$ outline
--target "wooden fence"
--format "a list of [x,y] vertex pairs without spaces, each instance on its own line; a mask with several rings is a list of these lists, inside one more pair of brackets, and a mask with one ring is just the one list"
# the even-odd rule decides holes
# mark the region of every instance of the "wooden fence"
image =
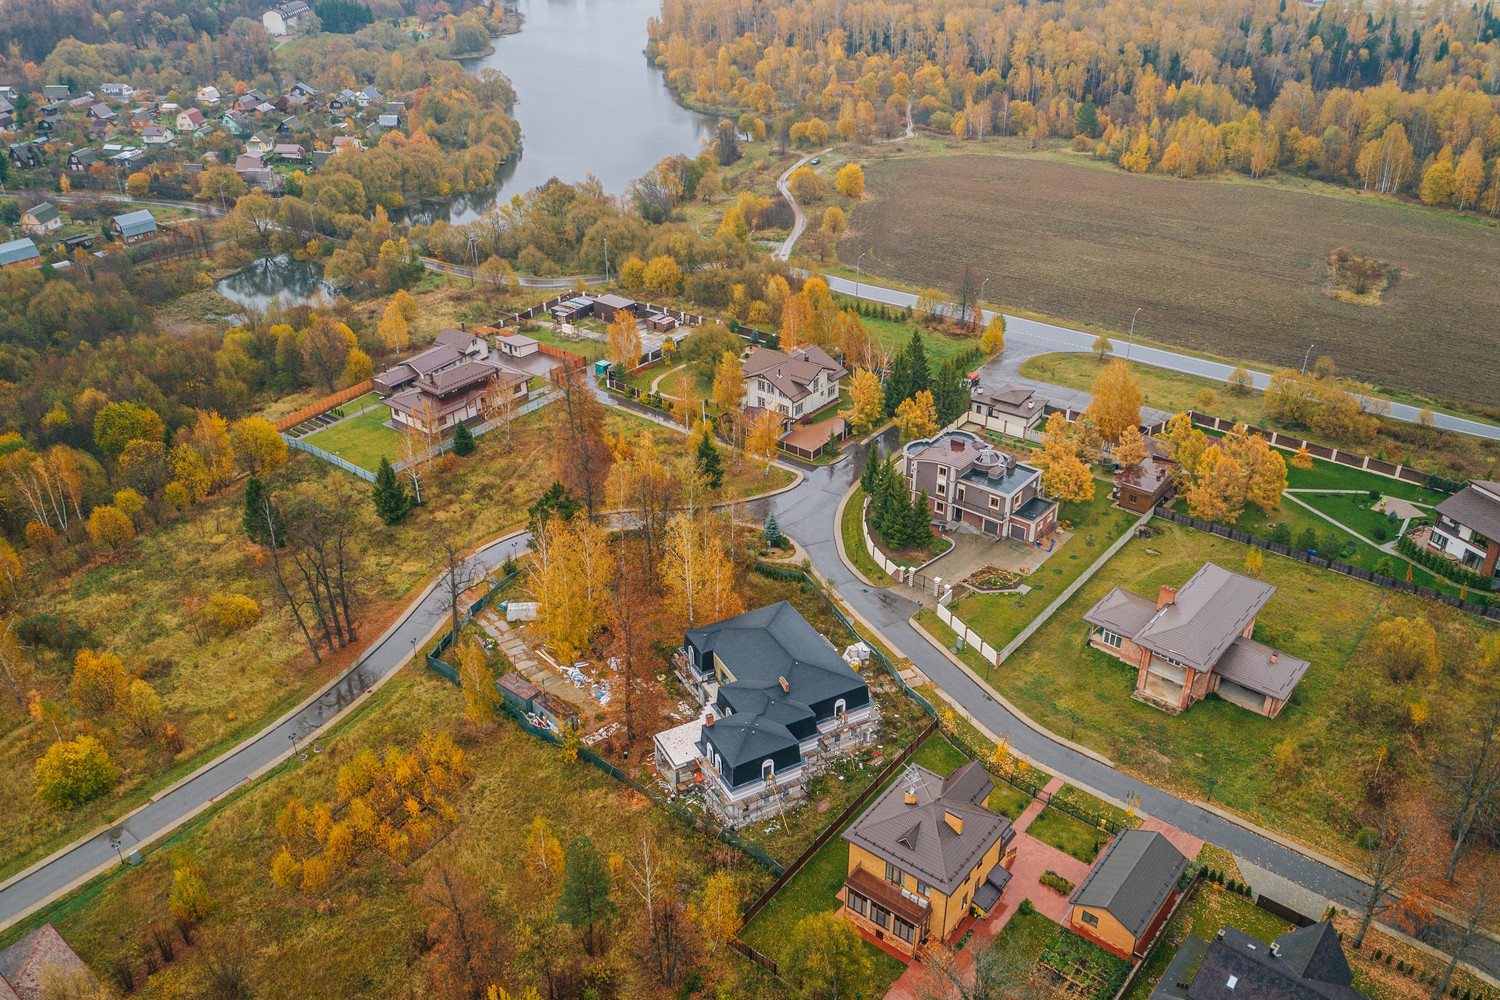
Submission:
[[367,379],[357,384],[326,397],[275,422],[274,426],[277,431],[286,431],[305,421],[321,414],[363,394],[372,390],[373,380]]
[[1183,515],[1159,505],[1154,511],[1155,516],[1205,532],[1265,550],[1385,588],[1434,599],[1465,612],[1500,622],[1500,604],[1495,605],[1459,599],[1430,588],[1384,576],[1337,560],[1333,560],[1251,535],[1241,530]]

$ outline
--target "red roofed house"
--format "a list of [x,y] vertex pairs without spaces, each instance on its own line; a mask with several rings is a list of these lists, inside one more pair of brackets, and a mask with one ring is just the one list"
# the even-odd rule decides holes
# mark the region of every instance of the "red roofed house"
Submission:
[[1155,603],[1116,586],[1082,617],[1091,627],[1089,644],[1137,669],[1136,699],[1175,714],[1213,693],[1258,714],[1274,718],[1285,706],[1310,664],[1252,639],[1257,616],[1277,590],[1273,585],[1206,563],[1180,588],[1162,585]]
[[60,979],[71,986],[76,982],[92,986],[94,979],[88,968],[50,923],[20,938],[12,945],[0,952],[0,1000],[40,1000],[45,995],[52,995],[51,990],[44,990],[44,983]]

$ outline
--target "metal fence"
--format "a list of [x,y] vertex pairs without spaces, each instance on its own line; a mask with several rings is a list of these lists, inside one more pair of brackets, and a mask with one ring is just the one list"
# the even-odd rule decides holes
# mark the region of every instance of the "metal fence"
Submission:
[[1154,511],[1154,516],[1204,532],[1269,551],[1316,567],[1330,570],[1383,588],[1434,599],[1465,612],[1500,622],[1500,606],[1460,599],[1433,589],[1382,575],[1335,560],[1330,559],[1257,537],[1241,530],[1183,515],[1159,505]]
[[334,465],[339,468],[369,482],[374,482],[375,474],[351,463],[344,459],[325,450],[312,445],[303,440],[294,438],[282,433],[283,439],[290,448],[306,452]]

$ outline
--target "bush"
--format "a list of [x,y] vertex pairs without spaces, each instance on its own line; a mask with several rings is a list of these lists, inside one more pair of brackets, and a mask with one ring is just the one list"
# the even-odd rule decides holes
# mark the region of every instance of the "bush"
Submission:
[[1409,536],[1403,536],[1397,540],[1397,551],[1402,555],[1442,576],[1452,581],[1466,586],[1472,590],[1487,591],[1491,589],[1491,580],[1483,575],[1468,570],[1456,562],[1419,545]]
[[93,736],[83,735],[72,741],[53,743],[33,767],[36,796],[55,808],[73,808],[94,799],[112,787],[121,775],[102,743]]
[[1073,892],[1075,885],[1072,881],[1048,869],[1039,878],[1040,883],[1064,896],[1068,896]]
[[1389,533],[1385,526],[1377,526],[1372,533],[1375,540],[1383,542],[1388,538]]
[[205,616],[214,630],[220,635],[229,635],[249,627],[258,621],[262,611],[254,600],[246,596],[230,592],[218,592],[208,598],[204,611]]
[[1037,911],[1034,905],[1029,898],[1024,898],[1018,908],[1018,914],[1025,916],[1034,915]]

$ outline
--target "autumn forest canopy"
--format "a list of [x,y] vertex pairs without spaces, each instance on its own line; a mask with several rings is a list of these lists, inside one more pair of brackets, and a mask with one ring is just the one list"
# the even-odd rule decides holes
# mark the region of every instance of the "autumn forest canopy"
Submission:
[[1299,3],[1211,0],[1202,3],[1072,2],[994,5],[945,0],[917,4],[815,0],[665,0],[649,48],[681,97],[699,106],[752,112],[784,135],[866,140],[900,134],[909,114],[916,125],[976,140],[992,134],[1074,139],[1075,147],[1134,171],[1189,177],[1233,169],[1256,177],[1283,170],[1374,191],[1420,197],[1430,204],[1500,211],[1500,135],[1495,96],[1500,83],[1500,19],[1489,5],[1438,3],[1421,8],[1331,3],[1315,11]]

